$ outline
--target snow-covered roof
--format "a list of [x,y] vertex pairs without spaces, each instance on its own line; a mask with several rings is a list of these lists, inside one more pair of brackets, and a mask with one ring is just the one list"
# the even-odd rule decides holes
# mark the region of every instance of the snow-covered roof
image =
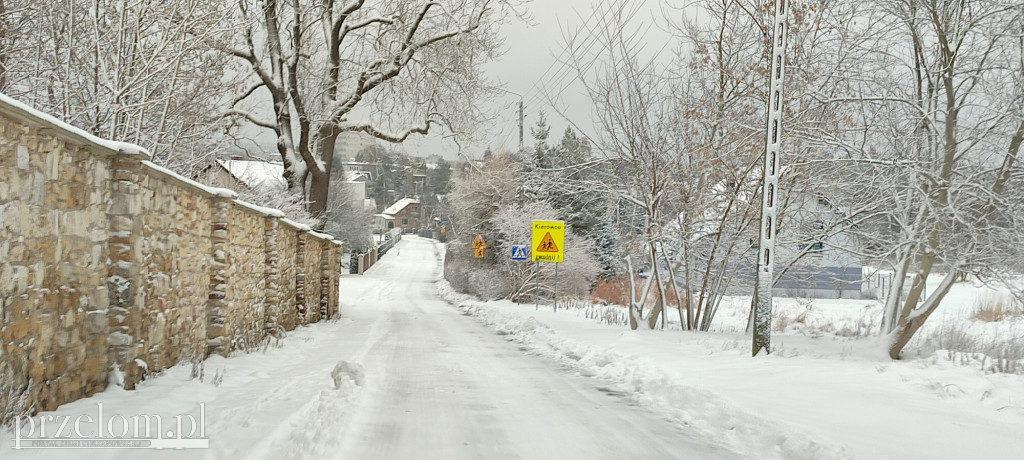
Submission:
[[185,177],[173,171],[153,163],[147,160],[142,160],[142,165],[151,170],[164,175],[187,185],[201,190],[211,195],[227,198],[238,198],[237,192],[229,189],[207,186]]
[[396,218],[392,215],[382,213],[380,214],[375,214],[374,217],[378,217],[387,220],[393,220]]
[[412,198],[403,198],[388,208],[383,212],[384,214],[395,215],[407,206],[411,204],[419,204],[419,200]]
[[356,181],[362,181],[371,180],[372,176],[370,172],[364,171],[345,171],[344,174],[345,181],[349,182]]
[[245,160],[218,160],[218,163],[236,178],[247,186],[253,188],[260,188],[274,190],[287,190],[287,183],[283,176],[284,172],[283,164],[279,163]]

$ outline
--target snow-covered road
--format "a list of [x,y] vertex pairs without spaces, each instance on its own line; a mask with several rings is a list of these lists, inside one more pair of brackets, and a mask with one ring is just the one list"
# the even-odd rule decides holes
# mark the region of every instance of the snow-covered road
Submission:
[[431,241],[411,238],[402,241],[400,254],[390,254],[366,277],[382,286],[379,295],[366,294],[355,303],[379,310],[383,315],[381,332],[362,360],[366,370],[366,392],[349,422],[337,459],[389,458],[490,459],[523,458],[603,459],[638,458],[729,458],[728,453],[715,448],[651,413],[628,404],[626,400],[598,389],[595,381],[573,376],[559,369],[554,362],[527,355],[515,345],[468,318],[437,297],[435,282],[440,275],[439,254]]
[[[534,355],[439,298],[435,283],[441,278],[441,246],[429,239],[407,238],[364,276],[347,275],[342,278],[342,319],[292,330],[280,346],[227,358],[213,356],[202,365],[203,378],[193,377],[191,365],[179,365],[145,381],[135,392],[111,386],[104,392],[36,416],[74,417],[96,413],[97,404],[103,403],[103,414],[157,414],[172,422],[176,414],[199,416],[198,403],[205,404],[205,432],[210,441],[210,449],[176,451],[122,449],[12,450],[11,434],[0,435],[1,458],[60,458],[281,459],[331,458],[342,459],[505,459],[738,458],[734,454],[648,408],[636,407],[628,396],[602,387],[598,380],[581,377],[548,358]],[[358,384],[331,376],[338,363],[349,369],[363,370],[366,378]],[[93,424],[82,423],[87,438]]]

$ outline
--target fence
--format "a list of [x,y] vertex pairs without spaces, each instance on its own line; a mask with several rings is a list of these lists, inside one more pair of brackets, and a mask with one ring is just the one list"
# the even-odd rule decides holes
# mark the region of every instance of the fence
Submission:
[[350,273],[362,275],[402,239],[402,229],[396,228],[388,231],[383,241],[379,243],[369,251],[363,254],[352,254],[350,262]]

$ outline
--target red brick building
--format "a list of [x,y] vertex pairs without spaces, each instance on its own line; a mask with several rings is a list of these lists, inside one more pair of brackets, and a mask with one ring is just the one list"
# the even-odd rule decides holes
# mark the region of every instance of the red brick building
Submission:
[[419,200],[411,198],[403,198],[385,210],[383,214],[394,217],[394,226],[402,228],[405,233],[414,232],[424,226],[424,220],[423,209]]

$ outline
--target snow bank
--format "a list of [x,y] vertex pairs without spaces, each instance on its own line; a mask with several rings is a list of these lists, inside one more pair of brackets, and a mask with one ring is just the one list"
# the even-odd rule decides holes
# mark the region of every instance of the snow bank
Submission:
[[[481,302],[453,292],[445,283],[437,287],[443,297],[531,352],[556,360],[567,368],[600,381],[603,390],[665,413],[710,439],[721,439],[728,447],[752,458],[962,458],[1017,459],[1024,450],[1024,403],[1024,376],[992,372],[993,360],[981,353],[932,352],[898,361],[888,359],[885,340],[877,335],[880,304],[869,300],[812,300],[776,297],[772,355],[750,358],[750,337],[744,334],[749,297],[724,298],[713,332],[681,332],[674,310],[664,331],[630,330],[618,320],[621,307],[592,305],[581,302],[563,302],[555,313],[549,305],[538,310],[506,301]],[[943,309],[924,330],[968,323],[970,315],[957,311],[969,307],[980,294],[980,286],[956,285]],[[998,323],[976,323],[960,328],[984,340],[1015,337],[1019,344],[1024,338],[1015,320]],[[951,334],[939,334],[944,344],[956,341]]]
[[713,392],[694,386],[679,383],[676,378],[643,358],[621,354],[611,347],[593,346],[562,337],[550,327],[528,314],[511,313],[455,292],[445,280],[438,283],[438,293],[465,313],[476,317],[486,325],[532,352],[552,359],[582,375],[599,380],[605,386],[600,389],[610,394],[626,395],[637,403],[669,414],[673,420],[699,432],[710,439],[719,439],[731,449],[749,457],[790,459],[853,458],[843,447],[821,444],[807,434],[731,405]]

